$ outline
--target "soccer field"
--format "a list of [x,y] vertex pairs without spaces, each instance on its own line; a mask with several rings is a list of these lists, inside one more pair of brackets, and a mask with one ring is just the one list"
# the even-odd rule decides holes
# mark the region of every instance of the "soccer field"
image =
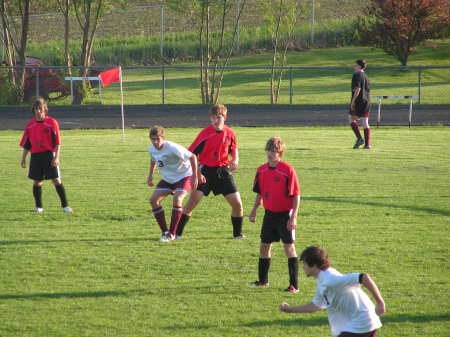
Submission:
[[[20,131],[0,131],[0,336],[56,337],[83,336],[247,336],[330,336],[325,312],[307,315],[289,315],[278,312],[279,303],[301,304],[311,300],[315,289],[315,280],[304,276],[300,269],[300,293],[293,295],[280,292],[288,285],[287,262],[280,244],[274,246],[269,288],[255,289],[248,287],[248,283],[257,279],[259,233],[263,211],[259,210],[257,224],[244,221],[245,240],[232,240],[228,206],[222,197],[206,197],[195,211],[182,240],[168,243],[158,243],[159,229],[149,211],[148,198],[152,190],[146,184],[149,158],[147,130],[128,130],[124,141],[119,130],[76,130],[62,132],[63,143],[61,164],[63,180],[74,215],[62,213],[52,184],[48,182],[43,187],[44,214],[35,214],[30,182],[26,177],[26,170],[20,168]],[[401,337],[447,337],[450,318],[449,300],[450,160],[450,127],[438,127],[373,129],[373,147],[372,151],[351,149],[355,138],[349,128],[292,128],[236,128],[241,158],[235,177],[243,198],[245,215],[249,213],[254,200],[252,185],[256,167],[265,161],[264,144],[269,137],[279,135],[288,144],[285,159],[295,167],[301,182],[302,200],[297,237],[297,251],[316,243],[328,249],[334,267],[342,272],[365,272],[371,274],[383,293],[388,309],[378,336]],[[168,129],[167,139],[188,146],[200,129]]]

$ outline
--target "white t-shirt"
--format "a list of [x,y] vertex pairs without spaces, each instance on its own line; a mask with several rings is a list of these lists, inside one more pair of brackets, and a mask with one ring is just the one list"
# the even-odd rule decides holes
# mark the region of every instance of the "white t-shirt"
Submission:
[[378,316],[375,312],[375,306],[364,291],[360,287],[359,281],[360,273],[352,273],[344,275],[332,268],[328,269],[319,273],[317,280],[317,287],[316,294],[312,302],[317,306],[328,310],[328,316],[332,334],[333,337],[337,337],[341,332],[364,333],[372,331],[381,327],[382,325]]
[[181,145],[168,141],[164,141],[163,147],[159,150],[152,145],[149,146],[148,150],[153,160],[157,162],[157,166],[163,177],[166,182],[173,184],[193,174],[191,165],[189,160],[193,154]]

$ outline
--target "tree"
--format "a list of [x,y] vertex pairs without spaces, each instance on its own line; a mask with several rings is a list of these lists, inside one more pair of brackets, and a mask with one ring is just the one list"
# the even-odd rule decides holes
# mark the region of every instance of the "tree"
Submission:
[[64,59],[66,64],[68,68],[68,75],[71,76],[71,72],[72,60],[70,54],[69,46],[70,26],[70,12],[71,4],[70,0],[56,0],[57,2],[58,8],[61,14],[63,15],[64,19]]
[[368,17],[360,19],[359,25],[362,32],[361,37],[362,43],[373,45],[381,48],[389,54],[396,56],[403,66],[407,66],[408,58],[414,51],[416,46],[425,40],[431,38],[436,38],[441,36],[450,23],[450,7],[447,0],[372,0],[367,11]]
[[[276,2],[261,0],[260,4],[264,14],[264,22],[269,31],[271,36],[273,49],[272,51],[271,66],[270,89],[271,104],[276,104],[278,101],[284,70],[287,60],[287,51],[289,46],[293,41],[295,27],[299,13],[299,5],[297,0],[277,0]],[[277,73],[276,68],[281,66],[281,68]]]
[[[203,104],[216,104],[219,100],[225,69],[228,64],[236,44],[237,38],[237,31],[242,13],[247,0],[191,0],[187,1],[171,0],[166,0],[166,5],[170,8],[184,15],[188,15],[193,19],[193,23],[197,30],[198,35],[200,60],[200,91]],[[237,6],[237,15],[232,11],[233,5]]]
[[[26,55],[29,27],[30,5],[31,0],[0,0],[0,17],[2,21],[2,25],[7,63],[12,66],[26,66]],[[16,102],[20,103],[23,101],[24,93],[25,69],[15,68],[17,69],[11,69],[10,76],[10,80],[17,88],[18,97]],[[20,31],[17,37],[14,36],[13,31],[12,17],[15,15],[19,16],[20,20]]]

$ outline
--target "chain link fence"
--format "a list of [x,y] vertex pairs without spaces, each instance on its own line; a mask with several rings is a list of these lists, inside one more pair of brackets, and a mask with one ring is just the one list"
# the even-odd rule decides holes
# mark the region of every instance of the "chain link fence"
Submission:
[[[122,66],[125,105],[166,104],[201,104],[199,66]],[[366,70],[370,80],[372,96],[419,96],[415,104],[450,104],[450,66],[387,66],[385,67],[371,67]],[[346,67],[286,67],[276,69],[276,75],[283,69],[283,74],[278,101],[279,104],[309,105],[322,104],[347,104],[350,99],[350,85],[353,69]],[[223,81],[220,93],[219,102],[226,104],[270,104],[270,81],[271,67],[227,67],[224,71]],[[26,68],[25,99],[29,100],[38,94],[51,99],[53,105],[71,105],[70,82],[64,79],[69,76],[79,76],[81,67],[68,68],[63,66],[41,67],[28,66],[15,68]],[[113,105],[120,104],[120,85],[116,83],[104,88],[100,87],[98,81],[91,81],[89,94],[83,102],[88,105]],[[89,76],[97,76],[104,68],[93,67],[88,71]],[[13,67],[0,67],[0,72],[6,74]],[[393,100],[385,104],[405,103],[406,102]]]

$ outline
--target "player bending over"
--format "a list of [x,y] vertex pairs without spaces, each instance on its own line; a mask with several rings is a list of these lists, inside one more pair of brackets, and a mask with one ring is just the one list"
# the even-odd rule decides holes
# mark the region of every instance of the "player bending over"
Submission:
[[20,144],[23,149],[21,164],[21,168],[26,168],[26,158],[29,152],[31,152],[28,177],[33,180],[33,194],[35,201],[35,212],[40,213],[44,212],[42,201],[42,190],[43,180],[51,179],[54,185],[61,202],[64,212],[71,213],[73,212],[72,208],[68,206],[65,190],[61,180],[59,167],[61,143],[58,121],[48,116],[48,105],[44,98],[41,97],[36,99],[32,106],[33,119],[27,123]]
[[[287,313],[309,313],[318,311],[327,308],[332,337],[376,337],[376,330],[382,326],[379,317],[385,313],[385,304],[381,294],[377,286],[368,274],[351,273],[343,275],[336,270],[330,267],[327,251],[319,247],[312,246],[305,249],[302,253],[300,259],[303,263],[303,268],[306,275],[317,279],[317,287],[316,294],[311,303],[300,306],[290,306],[286,303],[281,304],[280,311]],[[366,287],[375,299],[376,303],[376,307],[359,285],[361,284]]]
[[[364,149],[371,149],[371,145],[370,136],[371,132],[368,120],[369,120],[370,110],[370,84],[367,76],[365,72],[366,64],[365,60],[357,60],[354,68],[354,72],[351,85],[352,95],[349,117],[350,125],[357,139],[353,148],[355,149],[360,147],[361,145],[365,144]],[[360,132],[359,125],[362,125],[364,129],[364,141]]]
[[284,250],[288,260],[288,267],[290,283],[289,287],[284,291],[292,293],[298,293],[298,261],[295,246],[295,230],[297,226],[297,217],[300,204],[300,189],[296,173],[293,167],[281,160],[284,150],[284,145],[282,141],[279,137],[273,137],[267,141],[266,147],[268,162],[257,169],[253,191],[257,193],[255,202],[249,217],[250,222],[256,222],[256,212],[262,201],[265,211],[261,232],[260,256],[259,261],[259,280],[253,283],[252,286],[269,286],[268,276],[271,259],[271,253],[272,243],[282,241],[284,245]]
[[[153,176],[156,165],[163,176],[163,178],[157,185],[150,199],[152,211],[162,232],[160,242],[168,242],[176,238],[176,233],[179,222],[182,215],[182,205],[184,197],[189,190],[195,191],[198,183],[197,174],[197,160],[196,156],[182,146],[172,142],[165,140],[165,131],[163,127],[159,126],[153,126],[150,130],[149,135],[152,145],[150,145],[148,150],[151,156],[149,173],[147,181],[149,186],[154,186],[153,180]],[[173,194],[173,206],[171,218],[170,228],[168,231],[166,222],[164,210],[161,203],[168,194]]]

